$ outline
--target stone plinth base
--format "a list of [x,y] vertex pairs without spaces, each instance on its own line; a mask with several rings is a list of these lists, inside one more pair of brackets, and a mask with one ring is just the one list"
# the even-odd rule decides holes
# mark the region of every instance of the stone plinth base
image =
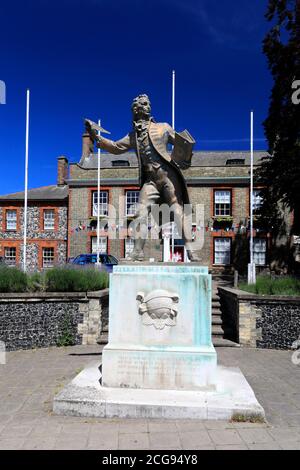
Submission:
[[99,363],[94,363],[87,367],[68,385],[55,397],[53,409],[54,413],[62,415],[105,418],[155,418],[178,419],[218,419],[229,420],[237,414],[249,417],[254,415],[264,418],[264,410],[258,402],[253,391],[240,370],[236,368],[226,368],[218,366],[215,378],[216,389],[212,391],[200,391],[116,388],[108,388],[100,385]]
[[215,350],[213,346],[191,347],[173,347],[158,348],[141,346],[127,347],[118,347],[110,344],[104,348],[102,358],[103,362],[102,371],[103,376],[102,385],[111,388],[129,388],[134,389],[138,388],[166,390],[201,390],[214,389],[214,378],[217,365],[217,358]]

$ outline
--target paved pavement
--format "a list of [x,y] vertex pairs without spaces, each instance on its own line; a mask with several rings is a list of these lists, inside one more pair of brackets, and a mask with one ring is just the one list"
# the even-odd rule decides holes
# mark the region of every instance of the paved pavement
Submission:
[[99,346],[77,346],[65,348],[54,348],[13,352],[7,353],[7,365],[0,365],[0,449],[168,449],[300,449],[300,366],[292,365],[290,351],[281,351],[226,348],[218,348],[219,363],[229,366],[237,366],[241,368],[254,390],[258,399],[265,408],[268,423],[262,424],[197,421],[139,420],[109,420],[54,416],[52,412],[52,397],[87,364],[99,355]]

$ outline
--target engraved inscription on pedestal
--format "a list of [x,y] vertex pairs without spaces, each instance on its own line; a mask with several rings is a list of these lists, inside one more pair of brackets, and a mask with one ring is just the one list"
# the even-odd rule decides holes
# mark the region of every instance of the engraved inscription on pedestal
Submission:
[[142,318],[142,323],[145,325],[153,325],[156,329],[161,330],[168,326],[172,327],[176,325],[176,318],[178,314],[178,308],[179,298],[178,294],[163,290],[154,290],[147,295],[143,292],[139,292],[136,297],[138,304],[138,312]]

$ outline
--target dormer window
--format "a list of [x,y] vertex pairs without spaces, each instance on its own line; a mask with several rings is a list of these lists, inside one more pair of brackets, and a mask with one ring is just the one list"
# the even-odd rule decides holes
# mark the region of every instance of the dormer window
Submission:
[[116,161],[112,161],[112,166],[115,167],[129,167],[130,165],[129,161],[127,160],[114,160]]

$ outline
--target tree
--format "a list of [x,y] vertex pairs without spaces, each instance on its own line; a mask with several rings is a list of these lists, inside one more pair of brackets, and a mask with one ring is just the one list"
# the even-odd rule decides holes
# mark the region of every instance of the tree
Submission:
[[266,160],[256,174],[257,180],[265,187],[263,191],[264,203],[262,209],[262,216],[268,219],[268,223],[276,233],[283,227],[283,216],[278,204],[280,202],[284,208],[289,208],[294,214],[294,220],[293,233],[300,233],[300,106],[293,103],[292,96],[295,91],[292,86],[295,81],[300,79],[300,0],[269,0],[268,10],[266,14],[267,21],[274,23],[263,42],[263,49],[268,61],[269,68],[272,74],[274,81],[270,99],[269,114],[264,123],[265,131],[269,146],[270,159]]

